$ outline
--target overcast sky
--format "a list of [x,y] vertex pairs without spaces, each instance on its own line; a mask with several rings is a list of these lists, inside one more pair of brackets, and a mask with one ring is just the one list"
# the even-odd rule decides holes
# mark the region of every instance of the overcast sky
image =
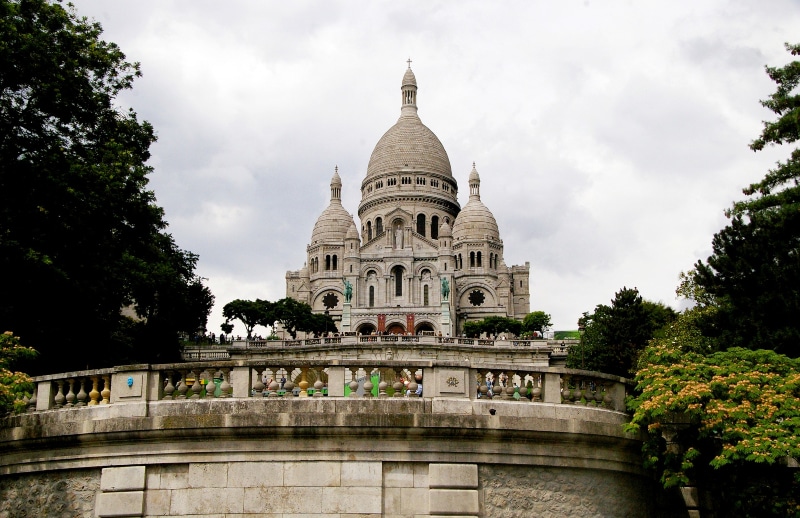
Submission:
[[[581,313],[609,301],[622,286],[637,287],[645,298],[681,308],[674,292],[679,274],[710,254],[712,235],[727,223],[722,211],[789,150],[778,148],[755,154],[747,148],[771,114],[758,103],[775,90],[763,69],[791,61],[782,43],[800,41],[800,2],[794,1],[570,2],[408,1],[225,2],[120,0],[73,0],[79,13],[101,22],[106,40],[116,42],[131,60],[141,62],[143,76],[118,101],[155,126],[159,140],[152,148],[151,183],[178,245],[200,255],[198,269],[217,298],[208,329],[218,334],[223,304],[237,298],[277,300],[285,296],[285,272],[302,267],[314,222],[330,199],[329,181],[336,165],[343,182],[343,205],[356,214],[361,185],[374,144],[400,115],[400,84],[409,56],[417,79],[420,119],[439,137],[449,155],[462,206],[467,203],[467,178],[474,160],[481,175],[481,198],[498,220],[507,265],[531,263],[531,309],[551,313],[555,329],[575,329]],[[245,334],[240,323],[233,333]]]

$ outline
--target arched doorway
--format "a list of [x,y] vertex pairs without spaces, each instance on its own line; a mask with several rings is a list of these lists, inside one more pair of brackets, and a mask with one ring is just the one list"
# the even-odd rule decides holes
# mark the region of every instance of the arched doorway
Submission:
[[386,332],[388,334],[405,334],[405,328],[402,324],[398,323],[392,323],[387,327]]
[[363,335],[370,335],[376,331],[376,327],[372,324],[370,323],[367,323],[360,325],[357,330],[357,333]]
[[429,323],[425,322],[419,324],[416,328],[416,333],[417,335],[428,334],[433,334],[434,332],[433,326]]

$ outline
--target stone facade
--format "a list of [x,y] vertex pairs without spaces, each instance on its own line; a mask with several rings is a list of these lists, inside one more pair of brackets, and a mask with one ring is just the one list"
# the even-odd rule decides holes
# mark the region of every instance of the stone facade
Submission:
[[521,319],[530,309],[529,264],[507,267],[503,258],[503,245],[496,220],[480,198],[480,178],[474,164],[468,180],[470,198],[462,209],[458,201],[458,184],[452,173],[448,155],[436,135],[422,123],[417,113],[417,83],[410,66],[401,83],[401,114],[398,122],[383,135],[374,148],[361,189],[362,198],[358,208],[360,230],[341,202],[342,181],[336,169],[332,179],[330,204],[317,219],[307,250],[307,261],[303,269],[286,273],[286,295],[309,304],[316,313],[328,312],[339,324],[339,331],[367,334],[377,331],[397,334],[440,333],[444,336],[460,334],[464,321],[491,316],[501,316]]

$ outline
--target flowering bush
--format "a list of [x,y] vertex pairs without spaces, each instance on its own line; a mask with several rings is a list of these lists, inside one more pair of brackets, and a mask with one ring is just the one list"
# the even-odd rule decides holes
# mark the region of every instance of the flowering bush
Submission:
[[[663,338],[655,339],[643,350],[636,375],[637,395],[627,402],[634,414],[627,430],[646,432],[645,464],[658,472],[664,487],[700,484],[711,491],[726,492],[724,480],[732,476],[737,484],[752,485],[769,478],[773,492],[785,486],[788,490],[781,501],[780,495],[770,494],[770,507],[778,507],[782,516],[800,516],[800,507],[796,496],[800,483],[785,466],[800,458],[800,361],[771,351],[736,348],[711,353],[712,341],[703,335],[697,324],[702,313],[715,310],[711,308],[700,308],[683,313]],[[737,495],[726,504],[735,505],[740,516],[757,515],[744,511],[754,502],[747,488],[740,487]],[[735,485],[732,481],[727,492]]]
[[7,331],[0,336],[0,416],[24,409],[23,396],[31,394],[33,387],[32,379],[24,373],[11,371],[11,366],[15,361],[25,358],[33,358],[36,354],[36,350],[21,345],[19,337],[14,336],[11,332]]

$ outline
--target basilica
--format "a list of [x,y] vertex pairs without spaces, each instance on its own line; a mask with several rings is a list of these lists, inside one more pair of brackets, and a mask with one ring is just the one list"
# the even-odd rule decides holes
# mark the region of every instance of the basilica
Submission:
[[342,181],[336,169],[330,182],[330,203],[316,220],[307,249],[307,261],[303,268],[286,274],[286,296],[309,304],[315,312],[331,314],[342,333],[435,334],[445,336],[461,334],[464,322],[494,316],[522,319],[530,310],[529,264],[508,267],[503,258],[503,245],[495,217],[480,199],[480,177],[474,163],[468,178],[469,199],[462,209],[458,200],[458,184],[452,172],[448,156],[438,137],[420,121],[417,111],[417,82],[409,63],[401,83],[401,111],[399,119],[378,141],[372,153],[361,188],[358,221],[343,207],[341,197]]

